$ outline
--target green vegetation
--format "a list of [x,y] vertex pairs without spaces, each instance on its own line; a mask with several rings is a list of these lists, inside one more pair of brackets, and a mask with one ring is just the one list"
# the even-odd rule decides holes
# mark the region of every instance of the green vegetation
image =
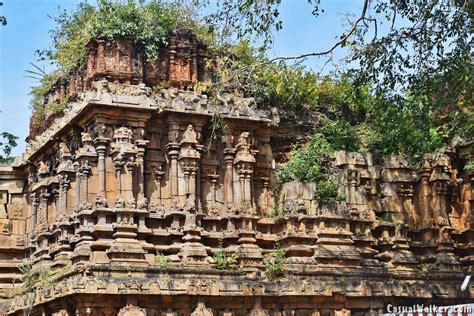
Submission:
[[285,215],[285,211],[283,205],[283,204],[284,203],[274,204],[271,210],[270,216],[275,222],[279,222],[283,220]]
[[229,269],[234,265],[236,264],[236,254],[231,252],[226,251],[223,247],[222,241],[219,246],[219,249],[212,257],[215,263],[216,268],[221,270],[225,270]]
[[[0,16],[0,25],[3,26],[7,25],[7,21],[5,16]],[[0,2],[0,6],[3,6],[3,2]]]
[[388,223],[394,223],[393,213],[389,212],[386,212],[381,215],[380,215],[379,219],[383,222]]
[[291,159],[276,172],[277,177],[280,182],[293,181],[293,180],[314,182],[316,185],[316,198],[320,200],[326,200],[335,199],[337,196],[338,184],[332,177],[330,170],[330,163],[329,158],[334,149],[322,134],[314,134],[311,138],[303,147],[294,149]]
[[197,22],[192,8],[176,2],[167,2],[158,0],[146,1],[127,1],[99,0],[96,6],[82,1],[74,12],[64,10],[58,17],[54,18],[57,26],[51,31],[52,43],[52,48],[37,51],[40,60],[47,60],[56,65],[57,70],[49,74],[44,73],[41,69],[33,65],[37,69],[28,72],[35,75],[40,82],[38,86],[32,88],[32,97],[31,106],[34,113],[33,121],[38,123],[42,118],[45,111],[54,113],[64,111],[64,104],[44,104],[46,95],[59,82],[78,69],[84,66],[87,52],[86,44],[90,41],[100,37],[111,40],[121,38],[131,38],[137,46],[142,48],[145,58],[150,61],[157,60],[160,47],[167,44],[168,36],[172,29],[177,28],[190,29],[203,40],[207,41],[210,33],[207,28]]
[[[333,148],[354,151],[371,151],[377,163],[386,155],[393,154],[405,154],[416,161],[424,154],[446,146],[455,138],[468,138],[474,136],[474,113],[472,105],[472,26],[474,7],[462,2],[453,1],[411,2],[381,0],[377,1],[364,1],[360,12],[347,15],[348,26],[333,43],[326,43],[328,49],[320,52],[302,52],[293,56],[280,56],[271,60],[264,56],[274,37],[274,32],[285,27],[280,15],[281,1],[229,0],[213,10],[207,18],[215,24],[220,35],[230,43],[235,38],[241,41],[236,45],[227,45],[232,54],[223,54],[223,70],[219,78],[226,86],[247,96],[254,96],[258,106],[275,105],[286,114],[292,110],[297,111],[297,118],[304,122],[306,114],[313,113],[316,120],[322,121],[312,131],[318,139],[322,134]],[[337,74],[328,79],[307,71],[298,62],[307,58],[318,58],[334,62],[332,52],[341,47],[347,48],[345,57],[336,63]],[[305,179],[316,175],[298,177],[297,165],[302,165],[304,159],[311,159],[311,155],[304,155],[297,147],[287,167],[279,173],[286,178]],[[308,0],[308,8],[316,19],[324,9],[324,2]],[[249,44],[249,40],[263,45],[254,50]],[[380,28],[381,24],[389,23],[390,28]],[[206,0],[197,2],[207,6]]]
[[7,233],[11,233],[12,232],[13,224],[10,222],[6,223],[4,223],[3,226],[3,231]]
[[275,245],[274,251],[268,254],[264,257],[265,269],[266,276],[269,281],[274,281],[282,277],[285,269],[286,263],[286,259],[285,252],[284,248],[279,245]]
[[53,279],[53,275],[52,271],[49,267],[45,266],[34,267],[31,262],[25,262],[25,264],[20,267],[20,270],[23,275],[23,290],[28,293],[33,291],[36,287],[49,287],[54,284]]
[[6,164],[10,163],[14,159],[10,156],[12,150],[16,145],[17,147],[17,141],[18,137],[8,132],[1,132],[0,135],[0,165],[2,164]]
[[171,263],[169,258],[162,253],[158,251],[157,252],[157,256],[156,254],[155,260],[158,264],[160,268],[167,269],[170,267]]
[[472,161],[468,162],[464,167],[465,172],[466,171],[470,171],[474,170],[474,161]]
[[440,267],[438,264],[434,263],[422,263],[418,265],[417,268],[420,274],[423,278],[428,279],[432,276],[439,272],[440,268]]
[[167,2],[158,0],[146,1],[123,1],[99,0],[96,6],[83,1],[79,4],[76,11],[70,13],[65,10],[55,20],[57,28],[51,31],[53,42],[53,48],[49,50],[38,51],[39,55],[58,64],[63,75],[74,70],[86,60],[86,45],[89,41],[101,37],[106,39],[129,38],[142,47],[146,58],[151,61],[156,60],[160,46],[167,43],[169,33],[174,28],[184,28],[193,30],[197,35],[205,36],[207,30],[197,23],[192,9],[176,2]]

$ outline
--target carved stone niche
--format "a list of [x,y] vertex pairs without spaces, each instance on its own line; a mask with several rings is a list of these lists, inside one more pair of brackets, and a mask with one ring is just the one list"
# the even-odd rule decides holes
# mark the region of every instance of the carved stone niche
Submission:
[[50,174],[50,169],[49,165],[42,161],[40,161],[38,166],[37,168],[37,172],[39,180],[41,180],[47,178]]
[[234,160],[235,172],[237,176],[236,182],[237,184],[234,190],[235,196],[234,200],[243,213],[247,213],[254,214],[255,211],[252,202],[253,200],[252,195],[253,189],[252,187],[253,183],[252,178],[254,165],[256,161],[255,157],[256,151],[251,149],[251,140],[249,132],[243,132],[239,137],[238,142],[235,148],[236,155]]
[[450,168],[450,161],[448,156],[443,154],[436,154],[433,158],[432,166],[433,170],[430,177],[430,183],[432,186],[433,197],[432,202],[432,214],[434,222],[439,225],[443,225],[447,222],[448,218],[448,202],[447,198],[448,190],[449,183],[451,179]]
[[120,127],[114,131],[112,147],[112,157],[114,162],[117,181],[117,188],[115,206],[119,208],[123,208],[126,205],[131,208],[136,208],[136,203],[133,192],[134,182],[133,184],[136,164],[136,157],[138,150],[136,146],[132,143],[132,131],[126,127]]
[[179,163],[184,181],[180,183],[180,186],[178,190],[179,193],[183,193],[186,198],[186,204],[197,206],[196,196],[197,194],[197,177],[199,170],[199,160],[201,159],[201,155],[200,151],[201,147],[198,143],[198,134],[192,125],[189,124],[182,136],[178,158]]
[[72,156],[68,147],[64,142],[60,142],[59,145],[58,154],[57,152],[59,162],[59,166],[57,168],[57,172],[59,173],[64,171],[65,172],[72,172],[74,171],[74,167],[72,161]]

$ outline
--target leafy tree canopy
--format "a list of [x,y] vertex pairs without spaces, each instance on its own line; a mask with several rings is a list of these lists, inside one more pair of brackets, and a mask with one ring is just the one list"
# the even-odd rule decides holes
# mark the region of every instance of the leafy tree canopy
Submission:
[[[3,164],[7,164],[11,162],[12,161],[12,157],[10,157],[12,149],[17,146],[17,142],[18,137],[8,132],[4,131],[0,133],[0,165]],[[3,26],[7,25],[7,21],[5,16],[0,16],[0,25]],[[0,6],[2,6],[4,2],[0,2]]]
[[0,135],[0,165],[5,164],[11,163],[13,159],[10,155],[12,150],[16,145],[17,147],[17,141],[18,137],[8,132],[1,132]]
[[[0,25],[5,26],[7,23],[6,17],[4,16],[0,16]],[[3,2],[0,2],[0,6],[3,6]]]
[[[271,96],[285,97],[289,95],[298,104],[310,103],[321,106],[321,88],[328,79],[320,81],[316,86],[312,85],[318,76],[307,73],[298,65],[283,63],[282,61],[299,61],[308,58],[322,58],[330,62],[336,49],[345,49],[346,55],[333,75],[331,99],[337,104],[329,109],[331,126],[348,127],[338,129],[342,134],[356,132],[363,148],[373,151],[377,157],[392,153],[404,153],[416,158],[427,152],[442,147],[457,137],[469,138],[474,135],[474,115],[472,97],[472,22],[474,11],[474,2],[465,0],[447,1],[360,0],[361,11],[354,16],[347,16],[347,27],[333,43],[328,43],[328,50],[313,52],[303,52],[295,56],[281,56],[259,62],[257,67],[245,65],[244,69],[260,79],[252,92],[269,88],[271,93],[257,93],[260,97],[265,97],[267,102],[276,102]],[[218,0],[216,10],[206,18],[215,25],[222,38],[251,40],[262,44],[259,51],[263,55],[267,48],[271,46],[275,33],[286,26],[280,17],[281,0],[266,1],[250,0]],[[314,18],[324,14],[324,2],[317,0],[307,0]],[[276,75],[267,79],[272,84],[264,85],[260,71],[263,67]],[[245,70],[231,72],[245,80],[251,76],[240,76]],[[293,87],[284,81],[291,81],[291,76],[298,77]],[[211,1],[195,0],[200,5],[207,6]],[[290,75],[283,76],[273,68],[277,68]],[[239,79],[239,87],[246,87]],[[287,89],[280,89],[283,84]]]

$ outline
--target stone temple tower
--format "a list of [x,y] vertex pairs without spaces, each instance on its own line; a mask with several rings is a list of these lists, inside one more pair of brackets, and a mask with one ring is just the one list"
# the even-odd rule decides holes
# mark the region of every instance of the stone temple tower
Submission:
[[338,174],[345,201],[323,202],[315,200],[315,184],[294,182],[279,184],[274,177],[278,122],[277,112],[255,107],[253,99],[228,96],[212,99],[196,88],[202,81],[212,85],[212,71],[206,68],[206,48],[191,32],[176,29],[155,63],[147,63],[131,40],[123,39],[110,42],[100,38],[89,43],[86,65],[50,91],[45,102],[59,102],[68,97],[70,101],[64,112],[47,117],[41,126],[32,127],[26,152],[10,166],[0,168],[0,315],[120,315],[124,316],[239,315],[379,315],[386,311],[387,305],[411,305],[415,303],[446,305],[465,304],[474,301],[474,288],[471,283],[463,292],[460,287],[465,276],[474,272],[474,171],[462,167],[474,159],[474,142],[466,142],[453,149],[426,156],[420,170],[413,170],[402,157],[388,157],[383,165],[374,165],[370,154],[335,152],[332,163]]

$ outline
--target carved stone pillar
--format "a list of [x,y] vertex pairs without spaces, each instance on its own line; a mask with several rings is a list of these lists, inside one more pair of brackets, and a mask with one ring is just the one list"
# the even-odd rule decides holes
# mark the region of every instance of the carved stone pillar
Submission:
[[89,202],[89,180],[88,178],[91,172],[91,168],[90,163],[97,161],[97,154],[95,148],[94,148],[92,139],[89,133],[83,132],[81,136],[82,147],[78,149],[76,155],[77,163],[80,165],[76,165],[76,180],[80,179],[77,186],[79,190],[78,194],[80,198],[78,210],[81,209],[90,209],[93,207]]
[[263,204],[262,206],[263,212],[266,216],[267,215],[269,214],[270,206],[270,194],[269,189],[270,177],[264,176],[265,177],[261,177],[262,184],[263,186]]
[[96,147],[96,151],[98,155],[98,192],[97,196],[96,201],[97,206],[107,206],[106,193],[106,180],[105,175],[106,171],[105,160],[105,154],[107,149],[107,145],[109,142],[111,140],[103,137],[98,137],[94,139],[94,143]]
[[232,207],[234,203],[233,180],[233,166],[235,151],[233,148],[226,148],[224,151],[225,170],[224,181],[224,193],[225,203],[228,207]]
[[198,149],[200,147],[198,144],[197,134],[192,125],[189,125],[183,135],[180,144],[180,150],[178,158],[179,163],[184,176],[184,191],[187,205],[191,205],[197,209],[198,209],[197,196],[197,174],[199,174],[200,166],[200,161],[201,155]]
[[156,182],[156,193],[157,199],[159,204],[162,205],[162,201],[161,184],[162,179],[164,175],[164,173],[162,165],[160,164],[158,167],[153,170],[153,174]]
[[80,208],[83,209],[90,209],[91,205],[88,200],[89,192],[89,179],[88,179],[91,172],[91,168],[87,160],[85,160],[81,166],[80,168],[81,186],[80,193],[81,191],[80,200]]
[[137,157],[136,163],[137,165],[137,173],[138,193],[137,191],[138,204],[141,206],[145,206],[147,203],[145,193],[144,164],[144,157],[146,148],[148,141],[144,140],[137,140],[136,143],[138,150],[136,157]]
[[113,140],[114,140],[112,153],[117,179],[117,190],[116,207],[124,207],[125,203],[131,208],[136,208],[136,202],[134,194],[135,175],[137,151],[138,151],[136,146],[132,142],[132,131],[126,127],[120,127],[114,131]]
[[419,226],[432,225],[433,220],[430,215],[431,213],[431,190],[429,182],[430,170],[423,169],[420,174],[420,181],[418,193],[418,211],[416,215],[415,221]]
[[90,43],[88,46],[87,68],[87,78],[89,78],[89,79],[93,77],[95,71],[95,67],[96,49],[93,43]]
[[79,162],[75,161],[77,162],[74,162],[75,174],[75,181],[76,185],[75,192],[75,210],[76,212],[80,210],[81,192],[81,175]]
[[133,187],[134,182],[133,179],[134,179],[135,165],[132,160],[131,162],[130,160],[125,163],[125,172],[123,176],[122,187],[121,185],[122,191],[122,195],[128,207],[133,208],[137,207],[136,206],[136,201],[134,196]]
[[67,192],[70,186],[70,181],[66,174],[65,176],[61,176],[61,179],[59,183],[59,201],[58,214],[58,218],[61,219],[65,218],[67,215]]
[[256,161],[254,155],[258,152],[250,150],[251,146],[250,136],[248,132],[244,132],[240,135],[236,149],[236,156],[234,162],[239,179],[240,189],[237,196],[237,203],[239,204],[242,211],[250,213],[254,213],[253,200],[252,194],[253,190],[252,186],[253,186],[252,178],[253,172],[253,167]]
[[166,147],[170,161],[170,181],[171,197],[173,198],[178,196],[178,162],[179,148],[179,144],[175,143],[170,143],[166,145]]
[[124,164],[120,157],[116,157],[114,160],[114,164],[116,179],[116,196],[115,207],[124,207],[124,202],[122,194],[122,173]]
[[36,231],[37,221],[37,215],[39,204],[39,200],[38,195],[36,192],[32,192],[30,196],[31,196],[32,214],[32,224],[31,231],[34,233]]
[[209,208],[210,213],[215,215],[218,211],[217,206],[217,187],[219,176],[220,175],[214,174],[210,175],[209,176],[209,177],[211,181],[211,189],[210,187],[211,193],[211,204]]
[[36,229],[37,233],[41,233],[47,231],[48,229],[48,200],[50,196],[50,195],[45,187],[41,191],[40,196],[40,200],[38,209],[37,214],[37,222]]

